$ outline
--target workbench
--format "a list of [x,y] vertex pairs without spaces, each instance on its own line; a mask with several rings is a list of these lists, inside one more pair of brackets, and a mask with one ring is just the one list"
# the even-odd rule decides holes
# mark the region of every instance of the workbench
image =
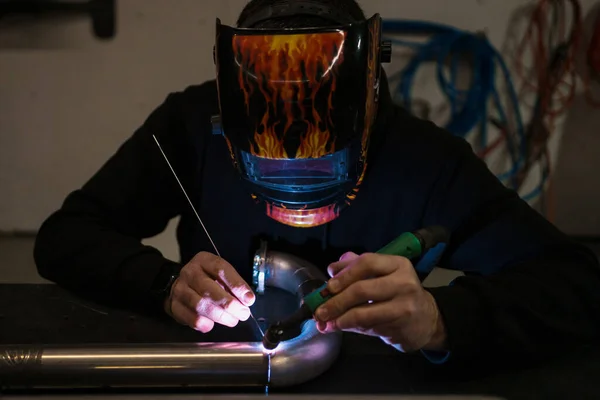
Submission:
[[[345,333],[341,353],[333,367],[316,379],[295,387],[271,389],[270,396],[282,394],[391,395],[440,394],[462,394],[495,396],[507,399],[596,398],[600,396],[600,347],[583,348],[577,352],[537,366],[519,367],[520,361],[516,359],[512,365],[501,365],[490,368],[451,369],[431,364],[419,355],[406,355],[395,350],[378,339]],[[202,334],[160,316],[127,310],[83,298],[52,284],[0,284],[0,344],[129,343],[241,341],[256,340],[256,325],[251,321],[241,323],[235,328],[216,327],[210,334]],[[130,390],[105,389],[100,393],[122,398],[137,398],[142,394],[174,399],[179,395],[183,398],[200,393],[204,395],[220,393],[254,395],[264,394],[264,388],[242,388],[188,389],[174,389]],[[298,306],[292,295],[274,293],[259,298],[253,309],[255,315],[264,317],[269,320]],[[46,393],[10,391],[3,393],[11,398],[32,398]],[[80,396],[89,392],[79,391]]]

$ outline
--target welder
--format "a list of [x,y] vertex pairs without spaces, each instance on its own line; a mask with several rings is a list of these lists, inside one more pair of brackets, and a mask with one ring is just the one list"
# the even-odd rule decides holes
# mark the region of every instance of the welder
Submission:
[[[593,340],[600,334],[600,269],[595,255],[572,241],[498,180],[474,154],[469,144],[427,121],[420,120],[393,103],[382,64],[390,60],[390,47],[382,38],[380,16],[367,17],[354,0],[250,0],[242,11],[235,28],[217,21],[214,52],[205,57],[215,64],[216,79],[171,93],[88,182],[71,193],[60,208],[43,223],[36,242],[35,257],[40,275],[72,290],[120,301],[124,306],[152,308],[200,332],[210,332],[216,324],[232,327],[248,319],[255,296],[251,287],[252,259],[258,240],[266,238],[271,248],[293,253],[323,268],[331,276],[326,288],[332,295],[314,314],[321,332],[345,331],[378,337],[401,351],[416,351],[435,363],[484,355],[490,360],[506,356],[543,356]],[[431,226],[444,226],[452,236],[437,266],[465,272],[448,286],[424,288],[418,266],[406,256],[376,252],[399,235]],[[158,235],[175,217],[179,217],[177,235],[182,259],[170,260],[141,240]],[[152,139],[157,138],[211,237],[206,235]]]

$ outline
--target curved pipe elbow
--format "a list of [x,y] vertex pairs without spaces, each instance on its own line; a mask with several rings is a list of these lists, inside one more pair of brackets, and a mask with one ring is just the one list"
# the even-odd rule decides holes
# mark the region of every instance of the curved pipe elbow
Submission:
[[[337,358],[341,347],[341,333],[322,334],[317,330],[315,320],[305,322],[298,337],[281,343],[271,356],[271,377],[270,381],[272,386],[290,386],[302,383],[317,377],[330,368]],[[304,260],[286,253],[267,251],[263,261],[266,286],[276,287],[298,295],[299,300],[326,281],[325,275],[313,265]]]
[[271,357],[270,385],[277,387],[294,386],[311,380],[319,376],[330,368],[337,358],[341,347],[341,333],[320,334],[314,321],[308,321],[304,326],[299,337],[280,344],[281,349],[275,352]]

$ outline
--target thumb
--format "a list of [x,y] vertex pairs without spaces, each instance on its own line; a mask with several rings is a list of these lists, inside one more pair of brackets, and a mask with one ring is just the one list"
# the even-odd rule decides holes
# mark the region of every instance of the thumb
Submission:
[[339,260],[340,261],[350,261],[355,259],[359,257],[356,253],[352,252],[347,252],[343,254],[342,255]]
[[352,261],[359,257],[358,255],[352,252],[345,252],[340,258],[338,262],[333,263],[327,268],[328,274],[332,277],[338,274],[342,270],[348,266]]

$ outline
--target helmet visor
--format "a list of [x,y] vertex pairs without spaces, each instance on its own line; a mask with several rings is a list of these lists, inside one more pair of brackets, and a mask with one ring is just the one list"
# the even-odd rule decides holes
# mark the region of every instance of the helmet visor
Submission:
[[270,159],[253,155],[244,151],[240,152],[244,171],[246,178],[258,185],[292,193],[297,192],[312,192],[319,191],[331,186],[336,186],[348,180],[348,150],[344,149],[319,158],[295,159]]

